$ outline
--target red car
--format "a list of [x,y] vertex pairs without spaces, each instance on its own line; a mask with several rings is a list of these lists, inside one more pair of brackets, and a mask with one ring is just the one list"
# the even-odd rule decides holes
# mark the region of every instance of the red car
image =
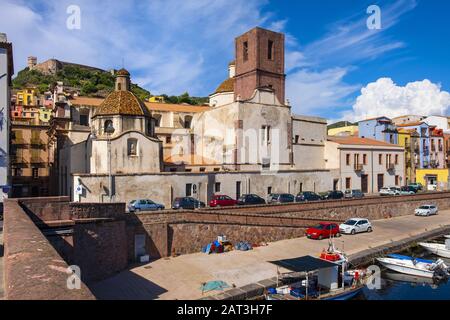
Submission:
[[214,195],[212,199],[209,204],[211,208],[212,207],[233,206],[237,205],[237,201],[226,195]]
[[332,223],[322,222],[317,225],[306,230],[306,236],[311,239],[317,239],[321,240],[325,238],[329,238],[331,236],[335,237],[336,236],[340,237],[340,232],[339,227],[336,223]]

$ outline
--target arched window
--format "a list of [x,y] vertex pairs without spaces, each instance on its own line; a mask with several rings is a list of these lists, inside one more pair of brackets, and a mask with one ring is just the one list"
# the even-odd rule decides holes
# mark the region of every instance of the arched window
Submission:
[[103,129],[104,133],[111,133],[112,127],[113,129],[113,124],[112,120],[107,120],[104,122],[104,126]]
[[137,147],[138,147],[137,143],[137,139],[133,138],[129,138],[127,141],[128,156],[136,156],[137,154]]

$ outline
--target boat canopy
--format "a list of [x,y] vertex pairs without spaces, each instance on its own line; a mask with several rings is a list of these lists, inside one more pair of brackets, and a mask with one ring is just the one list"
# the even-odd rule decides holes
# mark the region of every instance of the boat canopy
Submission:
[[295,272],[309,272],[324,269],[335,267],[337,266],[335,263],[320,259],[310,256],[304,256],[302,257],[273,261],[269,261],[271,263],[289,270]]

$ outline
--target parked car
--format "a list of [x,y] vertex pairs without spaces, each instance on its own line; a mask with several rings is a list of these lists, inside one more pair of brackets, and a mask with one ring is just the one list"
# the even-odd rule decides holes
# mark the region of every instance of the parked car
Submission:
[[350,219],[343,223],[339,226],[340,233],[345,234],[351,234],[353,235],[357,233],[364,232],[372,232],[372,226],[369,220],[368,219],[354,218]]
[[216,207],[233,206],[237,205],[237,201],[226,195],[214,195],[209,203],[210,207]]
[[147,199],[140,199],[136,200],[133,200],[129,203],[128,208],[130,212],[150,211],[163,210],[165,209],[164,205],[156,203],[151,200]]
[[341,191],[329,191],[323,196],[323,200],[339,200],[344,198],[344,193]]
[[400,188],[400,195],[412,195],[416,193],[416,190],[415,192],[414,188],[408,186],[404,186]]
[[411,183],[407,186],[412,188],[415,189],[416,192],[423,190],[423,187],[421,183]]
[[393,196],[400,195],[400,188],[394,187],[382,187],[379,192],[380,196]]
[[194,198],[190,197],[178,197],[180,198],[175,198],[175,199],[172,205],[172,209],[192,209],[203,208],[205,207],[205,203]]
[[347,189],[349,190],[345,190],[344,195],[345,198],[362,198],[364,197],[364,193],[361,190],[357,189],[351,189],[353,190]]
[[314,201],[318,201],[322,199],[320,195],[316,193],[308,191],[304,191],[306,192],[301,192],[297,194],[296,198],[296,202],[305,202]]
[[421,206],[416,209],[415,210],[415,215],[418,216],[424,216],[437,215],[438,213],[438,207],[435,205],[430,204],[426,204]]
[[340,236],[339,226],[335,223],[322,222],[317,225],[306,230],[306,236],[311,239],[316,239],[321,240],[325,238]]
[[238,205],[251,205],[266,204],[266,201],[262,198],[257,195],[253,194],[245,194],[240,197],[237,202]]
[[284,193],[282,194],[273,194],[269,195],[267,203],[268,202],[269,204],[273,204],[290,203],[295,202],[295,196],[291,195],[293,194],[288,194]]

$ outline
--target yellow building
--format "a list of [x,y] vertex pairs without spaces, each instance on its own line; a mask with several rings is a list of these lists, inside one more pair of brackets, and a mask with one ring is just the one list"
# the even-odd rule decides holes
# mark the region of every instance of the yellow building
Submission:
[[52,110],[44,107],[41,107],[38,112],[39,114],[39,121],[41,122],[48,123],[52,114]]
[[405,151],[405,166],[404,164],[405,171],[405,184],[416,182],[416,176],[415,171],[419,164],[418,151],[419,153],[419,141],[420,136],[415,130],[411,129],[398,129],[398,145],[404,147]]
[[416,182],[420,183],[424,186],[424,190],[436,190],[440,191],[449,189],[449,169],[416,169]]
[[356,125],[352,125],[348,126],[345,126],[336,128],[328,129],[328,135],[331,136],[354,136],[358,135],[358,126]]
[[18,105],[25,106],[36,106],[37,104],[37,100],[36,89],[34,88],[28,88],[21,90],[17,91],[17,100],[16,104]]
[[165,100],[163,96],[154,96],[150,97],[148,101],[150,102],[157,103],[165,103]]

